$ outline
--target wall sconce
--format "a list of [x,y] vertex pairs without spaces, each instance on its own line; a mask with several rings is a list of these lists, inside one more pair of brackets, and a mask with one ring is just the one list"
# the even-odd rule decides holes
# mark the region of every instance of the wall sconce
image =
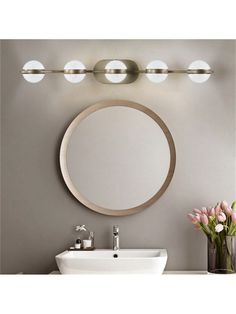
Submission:
[[167,78],[169,74],[187,74],[192,81],[198,83],[202,83],[207,81],[213,72],[208,64],[202,60],[198,60],[191,63],[187,69],[168,69],[168,66],[163,61],[155,60],[148,64],[145,70],[139,69],[137,65],[134,61],[125,59],[119,59],[113,60],[107,59],[98,61],[92,70],[87,70],[81,61],[74,60],[67,63],[63,70],[55,70],[45,69],[43,65],[39,61],[33,60],[26,63],[21,71],[21,73],[26,80],[31,83],[35,83],[39,82],[44,78],[45,74],[55,74],[62,73],[67,80],[72,83],[79,83],[84,79],[87,73],[92,73],[96,79],[98,81],[105,84],[126,84],[134,82],[138,78],[139,74],[145,74],[148,79],[152,82],[157,83],[163,82]]

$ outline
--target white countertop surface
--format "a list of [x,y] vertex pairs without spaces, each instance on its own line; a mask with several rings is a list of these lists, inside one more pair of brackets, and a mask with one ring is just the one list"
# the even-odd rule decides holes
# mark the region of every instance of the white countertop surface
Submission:
[[[164,271],[163,275],[206,275],[211,274],[206,271],[202,271],[204,270],[200,271]],[[60,275],[60,273],[57,269],[57,271],[53,271],[49,274],[52,275]]]

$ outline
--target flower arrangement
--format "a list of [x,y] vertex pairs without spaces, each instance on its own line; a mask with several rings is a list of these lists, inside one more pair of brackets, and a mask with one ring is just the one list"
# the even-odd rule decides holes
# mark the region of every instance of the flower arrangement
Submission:
[[219,240],[224,236],[236,236],[236,200],[230,207],[226,201],[223,201],[219,203],[214,207],[207,207],[209,208],[204,207],[200,209],[193,209],[193,213],[188,215],[191,221],[196,227],[198,230],[202,230],[206,235],[212,242]]
[[195,226],[198,230],[202,230],[206,235],[208,239],[208,271],[214,273],[221,273],[225,274],[230,273],[236,273],[236,200],[230,207],[226,201],[222,201],[214,207],[210,207],[208,208],[204,207],[200,209],[194,209],[192,214],[187,214],[191,221]]

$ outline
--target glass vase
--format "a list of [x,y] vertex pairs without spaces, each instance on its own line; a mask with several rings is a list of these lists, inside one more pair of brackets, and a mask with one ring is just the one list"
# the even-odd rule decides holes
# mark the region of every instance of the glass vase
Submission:
[[217,241],[212,242],[212,241],[208,239],[208,272],[212,273],[223,274],[231,274],[236,273],[236,236],[224,236],[224,237]]

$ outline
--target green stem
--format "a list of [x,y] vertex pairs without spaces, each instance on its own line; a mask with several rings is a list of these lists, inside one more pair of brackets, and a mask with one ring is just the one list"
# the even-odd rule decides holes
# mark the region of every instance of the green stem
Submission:
[[233,225],[233,227],[231,231],[231,234],[229,235],[234,236],[236,235],[236,225]]

